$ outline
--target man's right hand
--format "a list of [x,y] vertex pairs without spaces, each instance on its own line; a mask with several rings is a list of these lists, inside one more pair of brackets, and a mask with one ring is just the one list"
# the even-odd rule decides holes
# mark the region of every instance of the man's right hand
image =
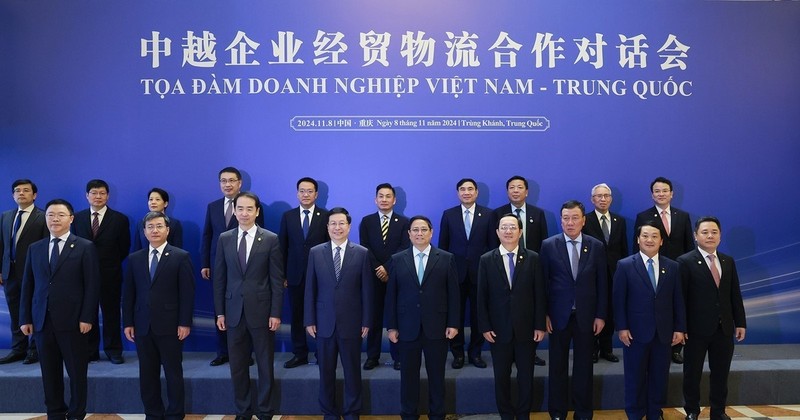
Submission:
[[203,279],[208,280],[210,279],[210,272],[211,274],[210,268],[202,268],[200,272]]

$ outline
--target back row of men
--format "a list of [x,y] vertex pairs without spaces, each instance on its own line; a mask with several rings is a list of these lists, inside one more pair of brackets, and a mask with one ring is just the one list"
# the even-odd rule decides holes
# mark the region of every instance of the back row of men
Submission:
[[[376,187],[377,212],[363,218],[358,231],[370,280],[360,290],[370,307],[361,314],[371,318],[357,322],[367,341],[366,371],[378,367],[383,325],[390,331],[392,366],[401,371],[403,414],[414,415],[418,398],[419,350],[424,349],[430,377],[440,376],[428,365],[429,351],[440,355],[442,375],[448,346],[453,354],[452,368],[459,369],[467,362],[479,368],[487,367],[480,354],[485,340],[492,344],[498,408],[502,416],[528,413],[531,393],[522,388],[518,402],[512,407],[507,380],[513,362],[517,365],[522,385],[535,364],[545,364],[534,352],[545,331],[551,333],[549,410],[553,418],[565,418],[570,341],[574,344],[573,402],[577,418],[591,418],[591,364],[601,358],[618,361],[611,348],[614,312],[626,353],[626,372],[630,359],[650,359],[650,346],[631,355],[631,335],[637,335],[637,344],[659,339],[664,326],[671,332],[667,342],[682,343],[672,332],[686,332],[682,294],[669,305],[676,317],[666,320],[653,288],[651,299],[620,297],[610,287],[618,262],[628,255],[625,220],[609,210],[612,199],[610,187],[601,183],[590,191],[595,210],[585,215],[582,203],[570,201],[561,208],[562,234],[548,238],[544,211],[527,203],[528,182],[517,175],[506,182],[510,203],[493,211],[476,204],[478,189],[474,179],[461,179],[456,186],[460,205],[445,211],[440,222],[439,249],[431,250],[432,226],[426,217],[407,218],[393,211],[396,193],[389,183]],[[317,181],[305,177],[296,182],[300,206],[283,214],[276,245],[281,279],[290,294],[293,357],[283,365],[288,369],[309,363],[306,334],[317,337],[317,359],[323,379],[319,399],[324,414],[335,414],[329,368],[341,351],[346,380],[353,383],[352,360],[359,371],[360,336],[332,338],[338,325],[317,325],[317,320],[339,323],[342,311],[357,314],[332,295],[325,317],[316,313],[323,309],[311,248],[328,243],[327,264],[335,268],[334,285],[346,274],[348,247],[334,251],[329,244],[345,245],[351,218],[342,208],[330,212],[316,205]],[[243,281],[232,292],[228,267],[222,233],[231,231],[237,269],[248,267],[254,242],[273,242],[262,236],[235,235],[247,210],[234,204],[242,186],[240,171],[229,166],[218,173],[223,197],[208,205],[202,244],[202,278],[213,279],[219,336],[217,357],[210,364],[216,366],[230,361],[235,386],[245,380],[251,345],[256,351],[260,377],[272,379],[271,365],[258,354],[265,342],[257,342],[248,319],[246,330],[235,333],[236,343],[225,342],[249,312],[247,308],[273,301],[265,327],[274,332],[280,323],[280,294],[242,288]],[[122,363],[119,310],[122,268],[131,241],[127,217],[106,207],[109,189],[103,180],[93,180],[86,186],[90,208],[75,215],[74,233],[95,243],[99,258],[104,350],[112,363]],[[27,245],[49,235],[41,211],[35,208],[36,185],[21,179],[11,187],[19,208],[2,214],[2,270],[14,338],[11,353],[0,361],[36,362],[35,344],[19,334],[19,283]],[[677,270],[656,255],[673,259],[694,250],[689,214],[671,206],[672,183],[659,177],[650,184],[655,207],[637,215],[634,251],[642,250],[639,267],[660,288]],[[724,302],[715,312],[723,335],[687,354],[687,378],[696,379],[697,397],[687,396],[687,413],[699,412],[699,378],[707,347],[729,339],[735,323],[737,338],[744,338],[744,313],[732,259],[720,255],[707,275],[729,279]],[[440,258],[453,268],[454,286],[444,280],[446,294],[428,303],[420,301],[429,265]],[[626,390],[644,392],[651,400],[631,397],[629,413],[663,405],[657,384],[650,390],[642,378],[629,383],[626,375]],[[404,269],[391,264],[408,247],[411,265],[405,268],[419,279],[415,300],[404,301],[400,277]],[[629,320],[625,312],[634,300],[656,312],[654,325],[639,336],[636,331],[643,317],[639,313]],[[727,372],[722,381],[712,372],[712,415],[724,414]],[[170,200],[166,191],[155,188],[147,195],[150,211],[164,212]],[[237,413],[270,414],[269,406],[250,408],[246,389],[236,393]],[[442,307],[447,306],[445,337],[430,333],[428,326]],[[179,221],[170,218],[167,242],[180,248],[182,241]],[[357,413],[361,399],[347,386],[344,415]],[[99,336],[97,327],[88,329],[90,360],[99,358]],[[251,229],[264,224],[257,196],[244,194],[253,201]],[[135,237],[137,249],[148,245],[147,230],[143,220]],[[709,301],[688,295],[688,314],[713,315],[690,304]],[[473,332],[467,345],[463,332],[468,301]],[[496,277],[505,279],[505,295],[491,292]],[[719,221],[699,222],[695,235],[709,223],[716,226],[716,245],[719,241]],[[670,355],[680,363],[680,350],[664,351],[667,369]],[[516,278],[531,280],[528,286],[516,286]],[[259,386],[260,397],[267,397],[269,386]],[[439,406],[431,405],[431,416],[438,417]],[[403,324],[418,321],[405,334]],[[341,223],[334,222],[338,213],[344,216]],[[637,377],[653,379],[643,372]],[[440,399],[443,405],[443,375]],[[233,320],[228,314],[234,304]]]

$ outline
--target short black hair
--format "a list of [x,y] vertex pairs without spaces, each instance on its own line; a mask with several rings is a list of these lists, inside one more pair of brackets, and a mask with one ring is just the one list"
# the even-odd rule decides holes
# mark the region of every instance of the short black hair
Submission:
[[157,193],[162,199],[166,204],[170,201],[168,192],[163,189],[156,187],[154,187],[149,191],[147,196],[149,200],[149,196],[153,193]]
[[651,193],[652,191],[655,183],[663,183],[668,185],[671,191],[672,189],[673,191],[673,186],[672,182],[668,179],[664,177],[657,177],[651,182],[650,187]]
[[706,222],[711,222],[716,224],[717,228],[721,230],[721,226],[720,222],[717,217],[711,216],[705,216],[698,218],[695,223],[695,227],[694,232],[698,232],[700,224]]
[[411,218],[409,222],[409,229],[410,231],[410,226],[417,220],[421,220],[425,222],[430,230],[432,230],[432,224],[431,220],[427,217],[423,215],[416,215]]
[[381,189],[389,189],[391,190],[393,195],[396,195],[396,192],[394,187],[389,183],[380,183],[376,188],[376,197],[377,195]]
[[298,180],[296,184],[296,189],[300,190],[299,189],[300,184],[304,182],[308,182],[312,184],[313,184],[315,192],[316,191],[318,191],[318,182],[314,179],[310,177],[303,177]]
[[21,185],[31,185],[33,194],[37,194],[38,193],[38,189],[35,183],[29,179],[16,179],[12,184],[12,195],[16,187],[17,187]]
[[101,179],[93,179],[89,181],[88,182],[86,186],[86,193],[89,193],[91,189],[95,189],[104,188],[105,189],[107,193],[111,193],[107,182]]
[[636,237],[640,236],[642,228],[646,226],[652,227],[658,230],[662,239],[665,235],[662,230],[662,229],[659,225],[655,220],[646,220],[640,225],[636,227]]
[[564,203],[563,203],[561,207],[561,209],[562,213],[564,209],[570,209],[579,208],[583,216],[584,215],[585,217],[585,207],[582,202],[581,202],[577,200],[569,200]]
[[523,177],[518,175],[513,176],[507,180],[506,184],[506,188],[507,190],[509,186],[512,181],[516,180],[520,180],[524,183],[525,189],[528,189],[529,187],[527,179]]
[[497,227],[495,228],[499,229],[500,227],[500,223],[502,219],[508,217],[512,217],[517,220],[517,224],[519,229],[522,230],[523,228],[523,224],[521,219],[515,215],[511,213],[507,213],[503,215],[497,220]]
[[52,200],[51,200],[46,204],[45,209],[46,211],[50,206],[57,205],[64,205],[68,210],[70,215],[74,215],[74,211],[73,207],[70,202],[64,199],[57,198]]
[[256,209],[260,209],[261,207],[260,200],[258,196],[254,193],[249,191],[243,191],[236,195],[234,199],[234,207],[238,206],[237,205],[238,200],[240,197],[244,197],[253,199],[255,202]]
[[456,189],[457,190],[465,183],[469,182],[472,183],[476,190],[478,189],[478,186],[475,180],[471,178],[463,178],[457,182]]
[[349,213],[345,208],[341,207],[335,207],[329,211],[328,216],[328,220],[332,216],[336,214],[343,214],[347,217],[346,218],[348,224],[351,224],[352,220],[352,218]]
[[231,166],[223,168],[219,171],[218,176],[219,178],[224,173],[233,173],[237,176],[237,180],[241,180],[242,178],[240,171],[236,168]]
[[154,211],[150,211],[144,216],[143,221],[143,226],[147,224],[147,222],[157,218],[163,218],[167,227],[169,227],[170,223],[169,217],[164,213],[162,212]]

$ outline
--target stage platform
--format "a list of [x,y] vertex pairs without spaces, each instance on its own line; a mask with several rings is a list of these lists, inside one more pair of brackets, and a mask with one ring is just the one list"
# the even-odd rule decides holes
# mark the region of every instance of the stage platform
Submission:
[[[736,347],[729,386],[729,405],[799,404],[800,400],[800,344],[794,345],[740,345]],[[142,411],[138,385],[138,365],[135,352],[127,352],[124,365],[112,365],[106,359],[89,365],[89,392],[88,411],[95,413],[138,413]],[[210,353],[185,353],[186,413],[233,414],[231,383],[227,365],[212,368],[207,364],[214,356]],[[484,351],[484,358],[490,366],[484,370],[468,365],[459,370],[446,368],[447,412],[461,414],[496,413],[490,354]],[[276,397],[279,402],[279,412],[283,414],[310,415],[319,414],[317,401],[318,383],[317,365],[308,365],[288,370],[281,366],[291,357],[291,353],[276,353]],[[44,409],[39,365],[23,365],[18,362],[0,366],[0,412],[11,413],[40,412]],[[383,365],[371,371],[362,371],[364,414],[399,414],[399,373],[388,366]],[[611,363],[601,360],[595,367],[595,407],[604,410],[623,409],[623,363]],[[547,411],[547,367],[537,367],[535,371],[534,411]],[[672,365],[670,376],[668,406],[682,407],[681,385],[682,373],[680,365]],[[421,388],[428,392],[423,368]],[[341,370],[338,375],[339,396],[341,396],[342,377]],[[708,379],[705,374],[703,388],[706,395]],[[547,361],[547,350],[538,352]],[[383,354],[381,362],[387,362],[390,356]],[[251,368],[251,377],[256,378],[255,368]],[[623,352],[616,348],[615,353],[621,357]],[[6,354],[6,350],[0,349],[0,355]],[[420,400],[425,404],[427,397]]]

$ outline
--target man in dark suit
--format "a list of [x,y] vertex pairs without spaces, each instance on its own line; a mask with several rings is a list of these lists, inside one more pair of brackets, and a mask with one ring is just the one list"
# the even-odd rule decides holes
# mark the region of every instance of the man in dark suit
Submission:
[[738,274],[733,258],[717,251],[721,238],[721,228],[719,220],[714,217],[704,217],[697,220],[695,230],[696,249],[678,258],[686,309],[686,336],[683,393],[685,402],[686,420],[697,420],[700,412],[700,384],[705,358],[708,353],[710,373],[710,414],[712,420],[730,420],[725,411],[727,396],[727,383],[734,347],[734,338],[738,341],[744,340],[746,332],[746,321]]
[[[481,357],[481,349],[485,341],[482,334],[478,331],[477,310],[477,276],[480,257],[493,246],[492,229],[493,218],[491,210],[476,203],[478,192],[477,184],[473,179],[465,178],[458,181],[456,188],[461,205],[443,211],[438,242],[440,248],[449,252],[455,256],[461,293],[459,331],[464,332],[466,304],[469,299],[470,323],[471,328],[469,344],[467,350],[469,362],[479,368],[485,368],[486,364]],[[455,369],[463,368],[465,361],[465,332],[450,340],[450,349],[454,358],[451,366]]]
[[[110,191],[107,183],[99,178],[88,181],[86,188],[86,196],[90,208],[77,213],[72,228],[73,233],[93,242],[97,250],[99,261],[101,279],[100,284],[100,308],[102,312],[102,330],[103,348],[111,363],[116,364],[125,363],[122,355],[121,324],[121,294],[123,274],[122,263],[128,255],[131,244],[130,225],[127,216],[111,209],[107,205]],[[96,323],[88,334],[89,346],[89,361],[99,361],[100,327]]]
[[[201,278],[212,281],[212,294],[213,292],[213,274],[211,268],[215,261],[218,239],[221,233],[234,229],[238,224],[234,215],[234,198],[240,193],[242,185],[242,177],[240,171],[234,167],[226,167],[219,171],[218,175],[220,187],[223,197],[208,204],[206,213],[201,246]],[[218,366],[228,362],[229,358],[226,332],[217,328],[217,355],[209,364],[213,366]],[[260,213],[256,219],[256,224],[263,227],[263,217]]]
[[[528,180],[521,176],[515,175],[510,178],[506,183],[507,193],[510,203],[497,208],[493,213],[494,221],[493,226],[506,214],[512,214],[518,217],[523,223],[522,234],[520,238],[520,244],[526,249],[532,250],[537,253],[540,251],[542,242],[548,237],[547,224],[544,212],[541,208],[525,203],[528,196]],[[545,361],[536,355],[536,349],[538,346],[538,342],[533,342],[534,350],[534,363],[539,366],[547,365]]]
[[598,362],[599,358],[615,363],[619,362],[618,357],[613,354],[612,339],[614,328],[613,320],[612,297],[613,292],[612,283],[613,277],[618,261],[628,255],[628,249],[626,227],[626,223],[623,217],[609,211],[613,199],[610,187],[604,182],[593,187],[591,193],[591,200],[594,206],[594,210],[586,215],[586,223],[583,229],[583,233],[602,241],[604,245],[607,259],[608,278],[608,307],[606,323],[600,334],[596,336],[593,357],[593,362]]
[[0,214],[0,226],[2,230],[0,234],[0,283],[3,287],[10,318],[11,338],[10,353],[0,359],[0,364],[10,363],[22,360],[24,364],[30,364],[38,362],[38,356],[35,340],[30,340],[20,331],[19,316],[20,296],[27,251],[30,244],[48,236],[48,232],[45,220],[44,211],[35,206],[34,202],[37,196],[37,187],[30,179],[20,179],[12,182],[12,195],[17,205],[17,209],[7,211]]
[[[87,398],[87,376],[89,349],[86,335],[92,328],[96,320],[100,286],[100,277],[97,252],[92,242],[70,233],[70,226],[74,219],[73,206],[65,200],[57,199],[50,201],[44,209],[49,236],[29,246],[23,277],[20,306],[20,330],[27,336],[34,334],[39,354],[47,416],[54,419],[82,419],[86,416]],[[69,406],[64,402],[64,383],[63,372],[65,368],[69,376],[70,397]]]
[[293,357],[284,363],[284,368],[293,368],[301,365],[308,364],[308,347],[305,328],[303,322],[306,279],[305,278],[308,261],[309,252],[311,248],[328,240],[326,225],[327,221],[327,210],[315,204],[318,197],[318,182],[312,178],[305,177],[298,180],[296,187],[300,206],[286,212],[282,215],[279,233],[279,239],[283,256],[283,261],[288,289],[291,314],[291,336]]
[[[367,249],[348,240],[351,223],[351,217],[345,208],[338,207],[331,210],[327,218],[327,228],[331,241],[313,247],[309,252],[305,291],[304,320],[308,334],[317,339],[317,357],[320,377],[319,394],[319,405],[326,419],[344,418],[357,419],[362,408],[360,356],[361,342],[367,335],[373,319],[373,282]],[[335,402],[336,375],[337,359],[340,355],[344,376],[344,397],[342,410],[337,409]]]
[[[495,398],[501,419],[529,419],[532,402],[534,361],[533,363],[534,343],[541,341],[545,335],[546,302],[544,281],[538,254],[521,246],[523,223],[516,215],[509,213],[498,219],[497,230],[500,246],[481,256],[478,278],[478,312],[479,326],[485,338],[491,345],[495,384]],[[516,404],[512,403],[510,374],[513,363],[517,368],[518,395]]]
[[[140,392],[146,418],[184,419],[184,380],[182,362],[183,340],[190,334],[194,299],[194,274],[189,253],[168,243],[171,221],[164,213],[152,211],[143,218],[143,229],[149,246],[131,254],[126,267],[123,286],[123,316],[124,334],[128,340],[135,343],[139,362]],[[166,381],[168,401],[166,409],[162,401],[160,373],[162,365]]]
[[602,331],[607,312],[607,276],[606,257],[602,242],[581,233],[586,218],[583,204],[575,200],[569,200],[562,205],[560,214],[563,233],[550,237],[543,242],[540,255],[547,293],[547,330],[550,335],[549,393],[548,406],[551,419],[565,419],[567,414],[569,352],[571,341],[573,346],[572,396],[576,419],[592,419],[593,364],[592,359],[594,337]]
[[[378,367],[383,335],[384,315],[384,305],[387,283],[389,279],[388,265],[393,254],[410,246],[408,230],[409,222],[407,218],[401,214],[395,213],[393,209],[396,202],[395,188],[391,184],[385,183],[377,186],[375,202],[378,207],[378,212],[367,215],[361,221],[359,228],[359,243],[369,250],[370,265],[374,273],[374,319],[367,340],[367,358],[363,367],[366,371]],[[400,364],[396,345],[390,341],[390,350],[395,370],[399,370]]]
[[683,341],[686,323],[678,264],[658,253],[662,243],[660,227],[652,221],[645,221],[637,230],[638,252],[619,261],[614,280],[614,308],[618,336],[624,345],[623,356],[625,379],[625,409],[628,419],[640,419],[657,420],[663,418],[662,409],[666,402],[667,386],[670,363],[670,346]]
[[[276,409],[272,396],[274,377],[274,332],[279,328],[283,298],[283,278],[282,257],[277,235],[256,225],[256,218],[261,208],[260,200],[254,193],[242,192],[235,199],[235,215],[239,225],[237,229],[225,232],[219,236],[214,269],[214,299],[218,328],[228,332],[228,340],[231,377],[233,384],[237,420],[250,418],[255,414],[260,420],[271,419]],[[256,407],[251,406],[253,398],[250,391],[249,363],[251,347],[254,351],[258,369],[258,385],[256,391]]]
[[[674,191],[672,182],[668,179],[663,177],[657,177],[650,185],[652,198],[656,206],[637,214],[634,231],[646,221],[653,220],[661,231],[663,243],[659,252],[663,256],[673,260],[690,251],[694,248],[691,221],[688,213],[684,211],[671,206]],[[677,364],[683,363],[683,358],[681,354],[682,344],[678,344],[672,348],[672,361]],[[634,238],[633,246],[634,253],[639,250],[636,238]]]
[[452,339],[458,332],[460,292],[457,277],[457,271],[453,255],[430,245],[433,234],[431,221],[426,216],[414,216],[411,220],[408,235],[413,246],[392,256],[386,296],[386,325],[390,342],[398,344],[401,378],[401,418],[406,419],[419,419],[420,379],[421,356],[424,351],[428,386],[429,408],[428,418],[443,420],[445,416],[445,369],[448,347],[448,339]]
[[[150,212],[160,212],[166,214],[166,209],[169,204],[169,196],[168,192],[158,187],[154,187],[148,193],[148,208]],[[173,217],[169,217],[169,234],[166,241],[172,246],[183,249],[183,234],[182,225],[179,220]],[[147,247],[149,243],[144,228],[144,219],[138,223],[137,232],[133,237],[133,250],[134,252]]]

